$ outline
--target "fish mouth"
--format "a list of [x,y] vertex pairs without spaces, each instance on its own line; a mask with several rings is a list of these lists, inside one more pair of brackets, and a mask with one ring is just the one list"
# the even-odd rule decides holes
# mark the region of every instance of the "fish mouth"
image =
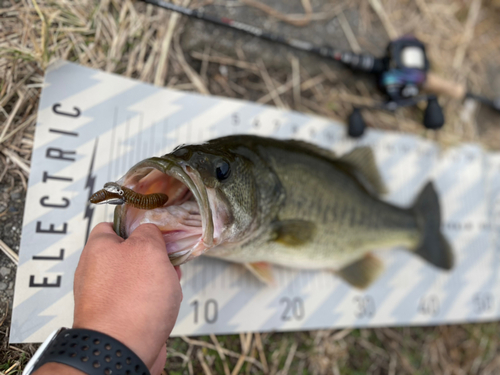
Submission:
[[168,195],[169,200],[163,207],[147,210],[139,209],[127,204],[117,206],[115,210],[114,225],[115,230],[121,237],[126,238],[141,224],[150,223],[155,224],[162,233],[171,263],[175,266],[182,264],[200,255],[213,246],[214,238],[214,224],[207,191],[198,172],[183,161],[169,155],[158,158],[147,159],[135,165],[117,183],[141,194],[163,193]]

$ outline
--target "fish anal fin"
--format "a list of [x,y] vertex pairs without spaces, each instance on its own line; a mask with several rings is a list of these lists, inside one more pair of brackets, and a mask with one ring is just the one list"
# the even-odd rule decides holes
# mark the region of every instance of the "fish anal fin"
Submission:
[[371,254],[367,254],[362,258],[352,263],[337,271],[336,274],[349,284],[360,289],[365,289],[380,275],[384,268],[383,263],[375,256]]
[[283,245],[292,247],[304,245],[313,239],[316,229],[315,223],[308,221],[298,219],[296,220],[287,220],[279,221],[274,223],[274,241]]
[[274,286],[275,282],[274,277],[272,272],[272,268],[270,264],[265,262],[257,262],[253,263],[244,263],[244,266],[255,276],[261,281],[266,284],[270,286]]
[[355,149],[349,153],[344,155],[338,159],[340,163],[344,165],[347,170],[355,175],[361,183],[368,186],[368,188],[374,191],[377,195],[381,195],[387,193],[387,189],[382,179],[377,166],[375,162],[375,158],[372,150],[370,147],[364,146]]

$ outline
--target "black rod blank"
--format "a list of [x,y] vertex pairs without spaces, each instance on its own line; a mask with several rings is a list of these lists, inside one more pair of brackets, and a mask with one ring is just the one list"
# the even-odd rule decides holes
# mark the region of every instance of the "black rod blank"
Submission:
[[144,2],[191,17],[196,18],[233,29],[239,30],[260,38],[286,45],[295,49],[314,53],[323,57],[338,61],[353,69],[376,73],[383,71],[384,67],[382,60],[367,54],[356,54],[349,51],[342,51],[338,49],[330,47],[320,47],[306,41],[286,37],[271,33],[257,27],[246,24],[224,17],[220,18],[212,15],[206,14],[203,9],[195,10],[176,5],[162,0],[141,0]]

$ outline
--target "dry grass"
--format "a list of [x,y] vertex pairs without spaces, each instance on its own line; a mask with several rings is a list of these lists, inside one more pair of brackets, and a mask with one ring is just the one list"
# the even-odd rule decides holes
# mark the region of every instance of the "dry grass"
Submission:
[[[290,69],[277,71],[266,67],[262,61],[247,61],[237,49],[234,56],[224,56],[208,48],[204,53],[183,51],[180,42],[185,18],[129,0],[0,0],[0,182],[11,186],[20,185],[25,189],[29,172],[37,105],[45,67],[54,59],[63,59],[163,86],[184,90],[245,99],[340,119],[345,118],[354,104],[371,102],[373,93],[363,81],[347,86],[333,68],[324,63],[320,74],[311,77],[297,58],[290,58]],[[500,326],[496,323],[485,324],[423,328],[336,330],[280,334],[276,333],[173,339],[169,343],[169,373],[176,374],[294,373],[335,374],[500,374]],[[375,24],[381,22],[389,35],[411,32],[425,42],[435,71],[445,77],[468,85],[477,92],[494,95],[488,83],[488,65],[500,60],[499,4],[497,0],[369,0],[349,1],[343,10],[358,9],[361,21],[357,30],[352,29],[338,9],[342,27],[352,47],[379,53],[366,37]],[[369,113],[366,117],[370,125],[436,137],[443,145],[465,141],[477,141],[490,148],[499,149],[500,131],[494,125],[495,117],[477,116],[476,109],[465,111],[460,101],[442,98],[448,122],[446,128],[436,135],[423,131],[420,122],[421,112],[417,110],[402,110],[395,116],[385,113]],[[5,374],[17,374],[36,348],[31,345],[9,345],[4,337],[0,351],[0,369]],[[287,21],[307,23],[332,15],[312,9],[309,1],[303,0],[305,16],[279,15],[263,8],[268,15]],[[7,337],[9,320],[8,309],[4,316],[0,317],[0,331]],[[185,0],[192,7],[203,6],[203,2]],[[253,0],[244,0],[246,6],[260,6]]]

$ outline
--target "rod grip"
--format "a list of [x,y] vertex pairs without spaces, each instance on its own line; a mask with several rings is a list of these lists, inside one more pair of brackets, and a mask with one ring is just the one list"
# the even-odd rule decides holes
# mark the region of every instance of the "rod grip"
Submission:
[[458,99],[464,99],[466,94],[466,86],[450,81],[431,73],[428,73],[425,83],[423,84],[423,88],[428,91],[432,92],[436,94],[441,94],[449,96]]

